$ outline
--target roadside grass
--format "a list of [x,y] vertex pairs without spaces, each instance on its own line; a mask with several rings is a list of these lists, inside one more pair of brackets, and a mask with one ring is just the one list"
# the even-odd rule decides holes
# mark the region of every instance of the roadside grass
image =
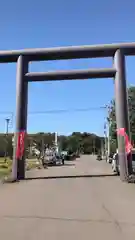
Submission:
[[40,167],[40,162],[38,166],[37,161],[36,159],[27,159],[26,162],[26,169],[27,171],[38,167],[39,165]]
[[5,177],[3,176],[8,176],[11,172],[12,162],[8,157],[6,162],[5,163],[5,158],[2,158],[1,156],[0,161],[0,178]]
[[[8,157],[6,162],[5,163],[5,159],[4,157],[0,157],[0,178],[2,178],[10,175],[12,168],[12,160],[9,158]],[[33,169],[37,167],[37,163],[36,159],[27,159],[26,162],[26,169],[27,171]]]

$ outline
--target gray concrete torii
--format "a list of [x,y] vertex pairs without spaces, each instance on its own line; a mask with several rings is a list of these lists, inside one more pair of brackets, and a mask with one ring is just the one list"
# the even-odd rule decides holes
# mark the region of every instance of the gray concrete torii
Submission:
[[[125,71],[125,56],[131,56],[135,55],[135,42],[131,43],[109,44],[104,45],[82,46],[58,47],[54,48],[32,49],[19,50],[5,51],[0,51],[0,63],[4,63],[17,62],[17,74],[16,111],[16,122],[15,141],[13,163],[12,174],[14,179],[25,179],[25,150],[21,158],[17,159],[16,154],[17,140],[18,136],[17,132],[26,131],[27,127],[27,115],[28,93],[28,82],[35,81],[45,81],[68,80],[78,79],[101,78],[114,78],[115,92],[116,114],[117,128],[125,128],[125,129],[129,137],[130,134],[128,112],[127,93]],[[114,63],[112,68],[91,69],[85,70],[81,70],[61,71],[37,73],[38,72],[28,72],[28,66],[30,61],[38,61],[59,60],[70,59],[93,58],[101,58],[103,57],[112,57]],[[122,181],[126,181],[128,174],[132,174],[132,161],[129,162],[128,167],[128,173],[127,170],[127,161],[125,153],[124,141],[123,137],[118,136],[118,146],[120,166],[120,176]]]

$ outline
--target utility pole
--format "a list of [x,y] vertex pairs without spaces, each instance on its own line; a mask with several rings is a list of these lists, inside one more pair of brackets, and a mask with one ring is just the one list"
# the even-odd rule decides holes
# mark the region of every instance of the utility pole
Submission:
[[93,153],[95,156],[95,137],[93,140]]
[[108,128],[108,138],[107,136],[108,140],[108,158],[110,155],[110,121],[109,119]]
[[30,138],[29,147],[29,154],[31,158],[32,156],[32,152],[33,140],[34,139]]
[[107,105],[108,117],[108,137],[107,135],[108,139],[108,158],[110,154],[110,131],[111,123],[110,114],[111,110],[109,105]]
[[41,142],[42,146],[41,148],[42,150],[42,156],[44,156],[44,134],[42,137],[42,144]]
[[58,154],[59,149],[58,146],[58,134],[59,133],[55,132],[55,142],[54,140],[55,146],[55,150]]
[[5,119],[6,123],[6,142],[5,155],[5,162],[7,162],[7,151],[8,143],[8,139],[9,125],[10,119],[8,118]]
[[101,155],[103,159],[104,153],[104,143],[102,138],[101,141]]
[[[105,108],[107,111],[108,118],[105,120],[104,129],[105,142],[105,146],[106,158],[109,158],[110,152],[110,128],[111,124],[110,113],[111,110],[109,105],[105,105]],[[108,130],[107,128],[108,125]]]
[[105,156],[107,162],[107,124],[105,119],[104,128],[104,132],[105,146]]

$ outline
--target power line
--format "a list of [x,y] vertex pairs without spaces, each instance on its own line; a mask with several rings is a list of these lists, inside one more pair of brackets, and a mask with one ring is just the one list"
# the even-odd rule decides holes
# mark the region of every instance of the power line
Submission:
[[[47,110],[41,111],[30,111],[27,113],[31,115],[36,114],[61,114],[71,112],[83,112],[94,111],[106,109],[106,106],[102,106],[100,107],[95,107],[83,108],[67,109],[55,109],[49,110],[45,111]],[[0,115],[2,115],[9,114],[14,115],[14,112],[2,111],[0,111]]]
[[10,112],[12,111],[0,111],[0,115],[11,114],[12,116],[13,112],[14,111]]
[[93,107],[95,108],[90,107],[88,108],[83,108],[69,109],[64,109],[54,110],[40,111],[32,111],[27,114],[31,114],[29,115],[38,114],[60,114],[72,112],[74,113],[75,112],[86,112],[91,111],[102,110],[106,108],[107,107]]

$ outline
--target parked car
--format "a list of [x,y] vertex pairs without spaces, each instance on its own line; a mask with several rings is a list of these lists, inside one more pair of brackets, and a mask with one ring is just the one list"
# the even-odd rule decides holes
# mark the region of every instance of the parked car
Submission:
[[108,157],[107,162],[111,164],[113,159],[113,154],[110,154]]
[[97,155],[97,156],[96,160],[100,160],[98,161],[102,160],[102,156],[101,155]]
[[55,155],[56,159],[56,165],[57,163],[61,165],[61,164],[64,165],[65,161],[65,156],[64,155],[60,153],[56,153]]
[[50,150],[47,150],[45,153],[44,157],[43,155],[43,160],[41,160],[45,163],[43,164],[47,164],[49,166],[55,166],[57,163],[57,159],[54,152]]
[[76,153],[76,158],[80,158],[80,154],[78,150]]
[[66,160],[71,161],[75,160],[77,157],[76,158],[76,153],[70,152],[69,151],[66,157]]
[[[112,162],[112,168],[113,172],[117,173],[118,176],[120,173],[120,167],[119,163],[118,152],[114,154]],[[132,154],[132,162],[133,172],[135,172],[135,149],[133,149]]]

